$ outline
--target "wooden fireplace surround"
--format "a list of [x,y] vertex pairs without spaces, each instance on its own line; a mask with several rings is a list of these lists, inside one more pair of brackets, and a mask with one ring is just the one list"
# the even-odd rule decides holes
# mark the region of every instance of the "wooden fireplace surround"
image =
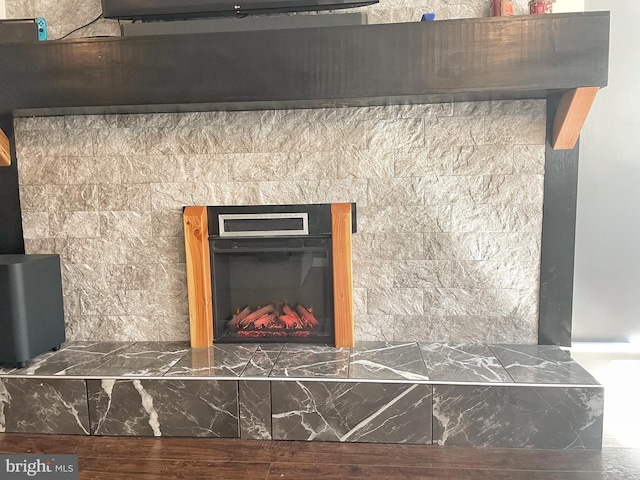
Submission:
[[[207,210],[207,206],[191,206],[184,209],[183,216],[186,256],[191,348],[207,347],[213,344],[213,307]],[[334,308],[335,347],[354,347],[353,289],[352,272],[352,205],[348,203],[337,203],[331,205]]]

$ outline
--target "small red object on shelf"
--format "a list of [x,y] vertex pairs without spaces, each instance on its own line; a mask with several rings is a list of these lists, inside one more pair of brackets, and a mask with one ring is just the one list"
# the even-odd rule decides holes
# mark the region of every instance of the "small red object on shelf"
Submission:
[[492,0],[491,5],[491,16],[514,16],[514,8],[512,0]]
[[529,8],[530,14],[548,14],[552,13],[553,7],[553,0],[530,0],[529,4]]

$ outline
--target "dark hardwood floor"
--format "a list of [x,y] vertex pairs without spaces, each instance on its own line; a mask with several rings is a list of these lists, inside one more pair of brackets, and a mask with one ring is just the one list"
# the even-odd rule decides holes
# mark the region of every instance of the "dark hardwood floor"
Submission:
[[625,448],[605,448],[601,451],[561,451],[514,449],[488,449],[403,445],[393,445],[250,441],[225,439],[92,437],[18,434],[0,434],[0,453],[36,453],[79,454],[80,479],[226,479],[302,480],[311,479],[366,479],[499,480],[597,480],[640,480],[640,450]]

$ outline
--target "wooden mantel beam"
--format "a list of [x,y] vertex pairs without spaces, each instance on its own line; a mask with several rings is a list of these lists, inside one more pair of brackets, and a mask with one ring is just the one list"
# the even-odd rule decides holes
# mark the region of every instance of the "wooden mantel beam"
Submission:
[[6,166],[10,166],[11,164],[10,142],[9,139],[2,129],[0,129],[0,167]]
[[551,143],[554,150],[573,149],[577,141],[588,114],[599,90],[599,87],[580,87],[568,91],[563,95],[553,121],[553,134]]

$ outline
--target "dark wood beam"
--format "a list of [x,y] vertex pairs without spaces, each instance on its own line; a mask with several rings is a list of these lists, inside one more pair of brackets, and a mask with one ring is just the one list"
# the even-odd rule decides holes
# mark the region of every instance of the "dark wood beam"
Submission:
[[562,99],[558,96],[547,100],[547,138],[545,168],[542,237],[540,274],[539,319],[538,340],[539,344],[550,344],[564,346],[571,346],[575,240],[579,147],[579,142],[572,149],[554,150],[551,144],[553,124]]
[[543,98],[580,87],[603,87],[608,80],[609,12],[582,13],[452,20],[431,22],[164,36],[97,38],[0,45],[3,67],[0,71],[0,112],[29,115],[250,109],[415,103],[521,98]]

